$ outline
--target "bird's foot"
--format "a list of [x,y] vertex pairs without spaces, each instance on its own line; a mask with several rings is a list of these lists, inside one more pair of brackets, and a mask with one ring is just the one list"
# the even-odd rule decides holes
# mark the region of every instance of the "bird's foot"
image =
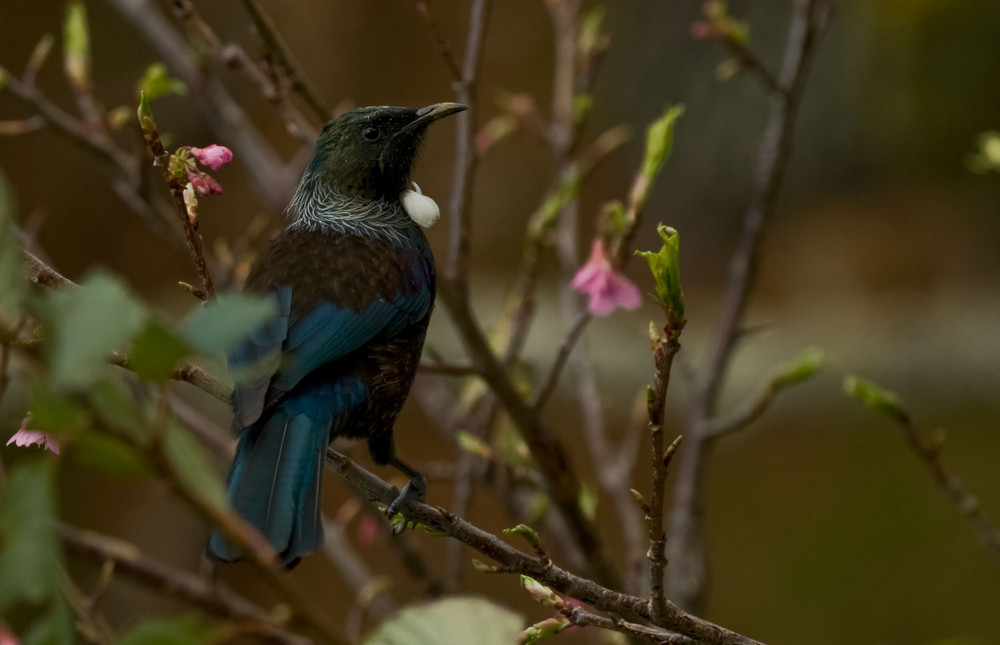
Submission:
[[[427,486],[425,478],[421,475],[416,475],[409,480],[395,499],[386,508],[385,514],[393,523],[393,534],[398,535],[405,531],[408,524],[416,524],[412,521],[406,516],[406,511],[411,502],[424,502]],[[397,522],[392,519],[398,514],[402,516],[401,521]]]

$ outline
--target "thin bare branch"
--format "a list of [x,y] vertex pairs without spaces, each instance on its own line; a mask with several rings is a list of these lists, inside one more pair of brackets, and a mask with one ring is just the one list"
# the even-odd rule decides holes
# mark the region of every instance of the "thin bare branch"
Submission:
[[541,424],[533,409],[524,399],[490,346],[474,317],[467,300],[461,298],[447,281],[439,285],[439,295],[448,308],[470,355],[517,427],[546,483],[547,491],[566,522],[598,580],[610,586],[618,586],[619,577],[611,562],[595,526],[585,516],[578,502],[581,485],[561,441],[547,428]]
[[444,61],[456,83],[461,83],[463,78],[462,71],[449,43],[441,30],[440,26],[435,19],[433,13],[430,0],[417,0],[416,5],[417,10],[427,23],[433,35],[435,44],[435,49]]
[[669,459],[679,442],[679,437],[668,450],[664,448],[664,414],[673,360],[680,348],[677,338],[681,330],[670,329],[669,324],[662,334],[652,337],[654,362],[656,368],[655,383],[652,394],[647,401],[649,421],[648,427],[651,435],[651,499],[646,519],[649,532],[649,545],[647,556],[649,563],[649,582],[651,610],[655,620],[661,621],[666,609],[666,598],[664,590],[664,573],[667,562],[665,555],[666,539],[663,524],[665,490]]
[[[57,528],[58,535],[68,550],[101,563],[108,561],[114,562],[116,570],[159,592],[192,605],[217,616],[234,620],[253,620],[268,628],[276,635],[284,633],[281,625],[276,622],[271,613],[214,581],[171,566],[147,556],[136,546],[121,539],[84,530],[61,522]],[[286,642],[309,643],[305,638],[287,634]]]
[[471,201],[478,157],[475,145],[476,124],[479,112],[477,85],[488,19],[492,0],[474,0],[470,10],[465,54],[460,77],[456,84],[457,102],[467,105],[469,109],[455,116],[457,133],[455,171],[450,202],[450,234],[449,251],[445,274],[454,285],[457,296],[464,301],[468,296],[468,259],[471,236]]
[[[545,558],[518,550],[495,536],[444,510],[421,503],[413,503],[407,509],[408,517],[460,541],[496,562],[498,572],[515,572],[527,575],[561,593],[632,622],[653,622],[658,626],[707,644],[755,645],[757,641],[726,629],[680,610],[670,602],[666,603],[664,619],[659,623],[653,621],[649,600],[622,593],[566,571]],[[332,450],[327,451],[327,467],[342,477],[369,500],[384,504],[391,502],[399,494],[397,489],[359,466],[344,455]]]
[[743,217],[743,232],[732,262],[721,315],[709,353],[709,358],[696,383],[689,423],[684,435],[689,439],[681,456],[673,499],[668,542],[668,555],[672,565],[668,571],[668,595],[686,609],[699,613],[703,610],[707,581],[707,566],[701,528],[701,484],[711,420],[714,415],[718,394],[725,376],[753,284],[765,230],[773,212],[789,157],[800,97],[816,39],[822,28],[827,10],[826,0],[795,0],[779,82],[782,92],[772,93],[767,125],[758,150],[753,193]]
[[904,413],[895,418],[896,425],[902,432],[907,444],[919,459],[939,488],[943,490],[952,503],[971,525],[980,539],[996,556],[1000,557],[1000,529],[983,509],[977,497],[966,489],[959,478],[947,471],[941,461],[941,451],[945,437],[943,431],[938,431],[932,439],[926,442],[922,439],[909,414]]
[[581,311],[572,325],[557,353],[556,357],[548,374],[540,387],[532,406],[536,414],[540,414],[557,388],[560,376],[577,342],[582,335],[587,325],[592,319],[592,315],[586,311]]
[[627,621],[621,618],[611,618],[588,612],[579,606],[575,606],[560,613],[577,626],[591,626],[614,631],[649,642],[659,645],[695,645],[699,642],[685,636]]
[[194,90],[192,95],[219,141],[234,150],[235,156],[248,170],[253,180],[252,184],[272,210],[281,210],[287,205],[296,185],[298,171],[286,167],[274,150],[263,137],[231,94],[214,78],[206,76],[185,40],[152,0],[108,0],[109,4],[134,26],[143,39],[152,46],[174,74]]
[[267,49],[278,63],[285,71],[291,83],[292,89],[302,97],[321,123],[325,122],[331,118],[332,111],[306,76],[278,32],[270,17],[265,13],[256,0],[243,0],[243,5],[251,17],[257,30]]

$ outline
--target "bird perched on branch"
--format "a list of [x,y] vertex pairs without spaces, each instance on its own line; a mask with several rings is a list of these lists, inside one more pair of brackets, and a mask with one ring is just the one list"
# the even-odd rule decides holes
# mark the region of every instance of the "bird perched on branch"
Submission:
[[[435,272],[432,252],[420,227],[438,218],[434,201],[407,189],[408,175],[428,124],[467,108],[461,104],[441,103],[415,110],[401,107],[366,107],[347,112],[326,124],[289,208],[291,222],[273,241],[251,271],[244,290],[273,297],[278,314],[228,356],[231,370],[256,365],[256,376],[236,387],[233,397],[234,428],[241,435],[226,485],[232,506],[267,538],[289,569],[323,543],[320,496],[325,449],[334,437],[366,438],[373,461],[399,469],[411,478],[386,513],[391,516],[422,495],[426,487],[423,477],[394,454],[393,425],[414,380],[435,296]],[[208,557],[224,561],[238,561],[242,552],[216,530],[208,540]]]

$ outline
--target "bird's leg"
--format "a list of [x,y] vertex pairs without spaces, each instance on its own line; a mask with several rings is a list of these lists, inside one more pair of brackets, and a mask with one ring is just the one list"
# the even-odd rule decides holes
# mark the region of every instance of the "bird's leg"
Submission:
[[[412,502],[424,500],[427,486],[425,477],[420,473],[393,455],[387,463],[405,474],[410,478],[399,494],[388,506],[386,510],[386,516],[392,518]],[[404,532],[408,522],[404,512],[403,522],[394,529],[395,535]]]

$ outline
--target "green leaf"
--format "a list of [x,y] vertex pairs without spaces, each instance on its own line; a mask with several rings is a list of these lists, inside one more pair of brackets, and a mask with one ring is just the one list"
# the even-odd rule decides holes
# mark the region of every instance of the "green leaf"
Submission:
[[191,346],[207,354],[223,353],[231,349],[244,340],[276,314],[276,306],[272,299],[244,294],[231,293],[220,295],[215,302],[199,308],[187,318],[183,326],[182,337]]
[[72,645],[75,641],[74,637],[73,616],[63,595],[56,595],[52,601],[48,613],[41,617],[27,632],[22,641],[22,645]]
[[117,645],[193,645],[224,640],[224,632],[229,630],[208,621],[197,614],[187,614],[169,619],[160,618],[144,620],[135,624],[117,640]]
[[661,117],[650,124],[647,130],[646,145],[639,176],[634,186],[630,197],[634,204],[635,210],[642,210],[648,198],[650,188],[672,152],[672,147],[676,122],[683,114],[686,108],[682,105],[667,106]]
[[154,473],[152,466],[144,455],[138,450],[129,444],[121,440],[103,433],[94,432],[84,434],[74,440],[72,447],[72,454],[75,459],[87,466],[115,475],[131,477],[148,477]]
[[217,472],[212,460],[202,445],[192,436],[190,432],[176,421],[172,419],[167,422],[166,430],[163,437],[163,448],[164,454],[179,478],[181,484],[188,492],[201,498],[211,504],[221,507],[226,505],[226,495],[222,479]]
[[60,436],[80,430],[90,425],[91,419],[90,413],[78,403],[59,393],[51,391],[43,381],[34,383],[31,404],[32,418],[30,424],[31,429],[55,434]]
[[154,408],[154,403],[147,401],[141,402],[117,381],[106,380],[93,386],[88,394],[91,406],[100,416],[102,423],[113,431],[125,435],[139,446],[145,446],[150,438],[158,412]]
[[12,189],[5,175],[0,171],[0,324],[9,329],[17,325],[26,292],[27,281],[22,256],[21,245],[18,239],[14,218],[16,208]]
[[684,314],[684,301],[680,278],[679,243],[679,233],[674,229],[659,223],[657,231],[664,243],[658,252],[648,251],[636,251],[636,254],[646,259],[654,279],[656,291],[656,298],[667,314],[669,322],[675,326],[683,324]]
[[850,375],[844,378],[843,384],[845,392],[850,396],[861,401],[870,408],[897,421],[905,420],[909,417],[899,396],[895,393],[885,389],[872,382],[855,375]]
[[187,93],[187,87],[180,79],[168,77],[166,65],[161,62],[156,62],[147,67],[140,81],[140,87],[141,91],[148,101],[172,94],[183,95]]
[[486,599],[458,596],[405,608],[393,618],[384,622],[363,641],[363,645],[467,645],[472,642],[481,645],[510,645],[521,629],[522,620],[517,614]]
[[67,5],[63,26],[64,68],[68,79],[79,90],[83,89],[89,91],[90,79],[90,42],[85,3],[81,0],[70,0]]
[[53,388],[83,388],[93,383],[104,370],[111,353],[129,341],[141,327],[147,315],[143,305],[131,295],[117,278],[102,272],[95,272],[86,277],[79,289],[65,289],[52,293],[45,304],[43,315],[49,337],[47,347]]
[[20,461],[10,472],[0,502],[0,544],[4,545],[0,553],[0,615],[17,602],[37,605],[60,595],[62,557],[60,544],[54,533],[55,512],[55,461],[44,457]]
[[153,320],[149,322],[140,334],[136,337],[129,358],[129,366],[140,379],[161,383],[170,379],[173,373],[173,369],[179,360],[191,352],[188,346],[157,321]]

